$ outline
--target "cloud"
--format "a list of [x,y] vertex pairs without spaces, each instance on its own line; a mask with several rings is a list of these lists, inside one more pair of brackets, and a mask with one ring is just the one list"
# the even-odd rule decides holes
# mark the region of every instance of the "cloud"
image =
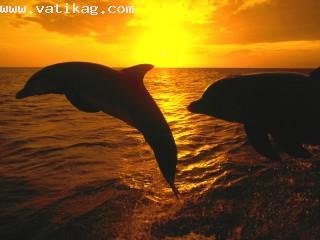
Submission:
[[[215,24],[221,28],[214,28],[212,32],[207,32],[208,40],[206,41],[214,44],[237,43],[241,44],[265,42],[290,41],[303,40],[320,40],[320,34],[319,28],[320,24],[320,16],[318,12],[320,8],[320,1],[316,0],[309,0],[305,1],[295,0],[272,0],[266,4],[260,4],[250,5],[247,2],[244,9],[238,1],[228,4],[218,10],[215,14]],[[233,11],[239,9],[239,7],[243,9],[240,11]]]
[[[134,28],[129,26],[128,22],[132,19],[132,15],[124,14],[111,14],[92,16],[93,15],[71,14],[36,14],[25,16],[19,16],[19,22],[12,20],[12,24],[16,26],[22,25],[21,21],[38,23],[40,25],[46,30],[52,32],[56,32],[64,35],[75,36],[90,36],[100,41],[107,43],[114,43],[119,41],[127,35],[134,31]],[[123,5],[127,6],[131,4],[130,1],[99,1],[95,0],[90,2],[81,0],[76,3],[82,6],[84,5],[97,6],[101,9],[106,9],[110,4]],[[65,5],[65,2],[57,1],[41,1],[37,2],[33,1],[31,5],[34,10],[36,6],[43,6],[59,4],[62,9]]]
[[[158,1],[154,0],[113,0],[109,1],[97,0],[88,1],[78,0],[78,4],[90,4],[102,7],[112,3],[128,5],[133,3],[137,12],[133,15],[103,15],[98,16],[78,15],[60,15],[56,14],[46,15],[23,16],[11,18],[11,23],[16,27],[24,27],[25,23],[30,22],[38,23],[44,29],[51,32],[56,32],[68,36],[89,36],[103,43],[128,43],[129,38],[134,42],[136,38],[152,28],[156,28],[158,24],[167,25],[169,29],[173,24],[179,24],[197,37],[202,44],[217,44],[236,43],[241,44],[265,42],[304,40],[320,40],[320,16],[318,12],[320,8],[320,0],[253,0],[179,0],[175,1],[167,0]],[[62,4],[66,1],[51,0],[53,1],[37,1],[27,2],[31,5],[47,3],[53,4],[58,3]],[[169,22],[174,18],[175,22]],[[20,1],[26,4],[27,1]]]
[[144,26],[148,26],[154,24],[156,20],[156,22],[162,22],[171,21],[174,16],[174,23],[204,24],[211,22],[212,15],[218,7],[220,5],[227,0],[175,0],[177,1],[165,0],[160,1],[154,0],[135,0],[133,2],[136,8],[136,12],[132,23],[135,25]]
[[278,67],[287,68],[304,68],[302,67],[311,68],[318,67],[320,64],[319,60],[320,52],[320,40],[318,41],[292,41],[282,42],[262,43],[240,44],[230,44],[208,45],[199,46],[194,53],[195,55],[200,56],[198,64],[203,67],[234,67],[251,68],[255,67],[262,68]]
[[[40,14],[35,14],[27,16],[20,16],[10,22],[17,27],[23,26],[23,21],[37,23],[42,26],[45,30],[71,36],[90,36],[101,42],[110,43],[120,42],[129,36],[133,39],[146,28],[154,27],[157,23],[169,21],[167,16],[171,14],[171,21],[174,16],[174,22],[168,22],[168,28],[171,24],[200,25],[212,22],[213,12],[219,7],[227,3],[227,0],[179,0],[175,1],[167,0],[160,1],[152,0],[113,0],[107,1],[97,0],[89,1],[79,0],[76,4],[83,5],[92,5],[99,6],[99,9],[104,8],[109,5],[135,5],[135,14],[131,15],[122,14],[90,16],[91,15],[82,15]],[[27,4],[33,8],[38,5],[53,5],[58,4],[63,7],[66,1],[49,0],[47,1],[33,1]]]
[[246,9],[249,8],[253,7],[260,4],[270,3],[272,1],[270,0],[243,0],[241,4],[238,8],[237,11],[241,11]]

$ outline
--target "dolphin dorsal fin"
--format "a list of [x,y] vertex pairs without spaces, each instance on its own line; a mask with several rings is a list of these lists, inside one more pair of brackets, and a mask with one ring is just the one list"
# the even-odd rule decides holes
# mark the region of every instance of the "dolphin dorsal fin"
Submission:
[[315,82],[318,83],[320,83],[320,67],[314,70],[310,73],[309,78],[310,79]]
[[122,72],[125,72],[129,77],[131,79],[135,81],[139,81],[142,82],[144,77],[147,72],[151,70],[154,66],[150,64],[142,64],[134,66],[128,68],[122,69]]

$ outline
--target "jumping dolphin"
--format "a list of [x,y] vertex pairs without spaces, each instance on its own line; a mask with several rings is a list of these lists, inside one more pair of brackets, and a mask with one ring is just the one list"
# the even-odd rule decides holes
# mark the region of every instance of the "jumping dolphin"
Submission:
[[302,144],[320,144],[320,67],[312,72],[309,76],[297,73],[269,73],[248,75],[229,77],[218,81],[209,86],[200,99],[191,103],[188,107],[189,112],[204,114],[212,116],[232,122],[242,123],[249,141],[257,152],[273,160],[281,160],[279,153],[275,150],[273,145],[270,140],[269,136],[271,136],[275,143],[283,151],[294,157],[310,158],[311,154],[304,148]]
[[148,64],[143,64],[117,71],[102,65],[84,62],[65,62],[45,67],[33,75],[27,82],[23,89],[16,94],[16,98],[20,99],[35,95],[50,94],[65,94],[66,98],[78,109],[85,112],[95,113],[100,111],[113,116],[138,129],[142,134],[151,147],[154,153],[161,171],[164,177],[178,198],[179,193],[174,184],[177,160],[177,148],[171,131],[164,117],[159,108],[145,87],[143,81],[144,75],[154,67]]

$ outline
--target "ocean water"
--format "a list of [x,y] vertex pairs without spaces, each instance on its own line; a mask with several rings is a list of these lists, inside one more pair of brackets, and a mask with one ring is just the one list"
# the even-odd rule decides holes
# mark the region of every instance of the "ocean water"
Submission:
[[[271,71],[264,69],[154,69],[145,77],[145,85],[162,110],[172,130],[178,148],[179,156],[176,184],[182,194],[182,200],[176,199],[161,176],[152,152],[139,132],[116,119],[101,113],[90,114],[78,111],[61,95],[48,95],[17,100],[14,95],[37,69],[11,68],[1,68],[0,73],[0,239],[230,239],[320,239],[320,179],[319,166],[320,148],[308,146],[315,156],[308,160],[294,159],[284,155],[284,163],[273,163],[255,153],[247,142],[241,125],[227,122],[210,117],[190,113],[185,109],[190,102],[199,98],[208,85],[227,75]],[[291,69],[308,74],[309,70]]]

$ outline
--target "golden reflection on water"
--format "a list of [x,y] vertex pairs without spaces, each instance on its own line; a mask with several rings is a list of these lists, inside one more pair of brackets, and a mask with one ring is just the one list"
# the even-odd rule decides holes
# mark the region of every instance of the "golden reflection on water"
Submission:
[[[187,107],[191,101],[193,101],[201,96],[203,91],[212,80],[204,80],[197,71],[193,71],[174,69],[156,69],[147,75],[145,82],[146,86],[164,114],[169,124],[174,136],[178,150],[178,159],[176,185],[182,193],[190,193],[196,190],[203,191],[213,186],[217,180],[224,177],[226,173],[221,170],[219,164],[226,161],[226,151],[221,145],[222,141],[230,141],[236,135],[235,125],[230,125],[207,116],[193,114],[187,111]],[[164,192],[170,195],[171,191],[166,185],[158,190]]]
[[[301,160],[293,159],[288,165],[286,161],[280,166],[272,165],[261,158],[244,144],[245,138],[241,126],[204,116],[189,113],[186,108],[189,103],[199,97],[207,85],[215,81],[218,74],[214,70],[180,69],[155,69],[147,75],[145,82],[148,89],[159,105],[170,125],[178,147],[179,157],[176,184],[183,196],[183,200],[177,201],[161,175],[152,151],[139,132],[120,121],[102,113],[94,114],[83,113],[73,108],[64,97],[55,95],[41,97],[19,102],[14,99],[14,93],[35,70],[5,71],[11,74],[0,75],[0,100],[2,104],[0,110],[0,169],[4,216],[2,222],[10,234],[15,233],[17,229],[26,229],[55,238],[58,230],[74,229],[73,222],[85,227],[82,233],[97,234],[106,233],[107,239],[111,233],[122,232],[125,240],[134,233],[135,239],[150,239],[153,227],[172,220],[167,229],[178,234],[184,226],[193,229],[195,221],[201,227],[206,236],[210,229],[221,229],[220,220],[232,219],[230,229],[234,229],[233,220],[239,218],[246,208],[250,214],[239,221],[239,224],[247,223],[253,225],[260,221],[266,227],[274,222],[274,232],[278,232],[279,220],[282,216],[283,222],[299,223],[304,215],[310,223],[317,218],[318,202],[316,187],[319,180],[318,174],[319,164],[316,159]],[[216,214],[215,205],[226,201],[227,212],[222,218]],[[25,208],[25,215],[17,216]],[[304,229],[315,229],[311,226]],[[291,227],[287,232],[292,234]]]

